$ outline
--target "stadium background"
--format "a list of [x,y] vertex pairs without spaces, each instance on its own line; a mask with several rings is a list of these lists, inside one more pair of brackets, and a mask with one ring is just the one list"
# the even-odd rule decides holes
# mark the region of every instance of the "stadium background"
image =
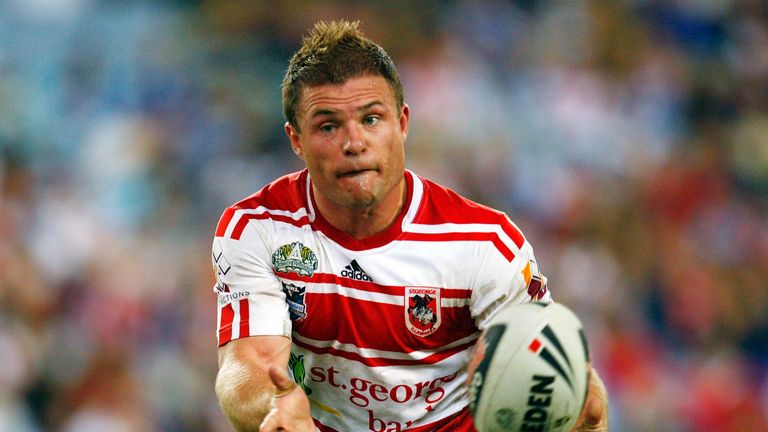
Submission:
[[352,18],[387,49],[398,65],[412,111],[412,130],[407,146],[408,166],[477,200],[507,211],[530,238],[556,299],[573,307],[585,321],[597,364],[611,392],[613,431],[768,431],[768,8],[763,1],[624,0],[620,1],[275,2],[36,0],[0,0],[0,431],[228,431],[211,390],[215,372],[215,309],[209,253],[214,224],[224,207],[281,174],[300,167],[283,135],[278,83],[302,33],[317,19]]

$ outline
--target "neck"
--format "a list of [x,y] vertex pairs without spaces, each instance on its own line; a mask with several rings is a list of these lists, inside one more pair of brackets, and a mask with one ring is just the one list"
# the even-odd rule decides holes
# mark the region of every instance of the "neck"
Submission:
[[357,239],[362,239],[383,232],[391,226],[400,214],[405,204],[407,191],[406,182],[404,178],[394,188],[379,201],[370,206],[350,208],[332,202],[314,189],[314,195],[317,209],[331,225]]

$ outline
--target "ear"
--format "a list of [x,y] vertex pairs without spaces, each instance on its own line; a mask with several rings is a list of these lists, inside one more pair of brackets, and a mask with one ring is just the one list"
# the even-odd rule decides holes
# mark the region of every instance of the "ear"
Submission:
[[409,123],[410,109],[408,105],[404,103],[401,109],[399,121],[402,135],[404,142],[407,136],[409,128]]
[[284,126],[285,131],[289,139],[291,147],[294,152],[300,159],[304,160],[303,149],[301,143],[301,139],[299,131],[288,122],[286,122]]

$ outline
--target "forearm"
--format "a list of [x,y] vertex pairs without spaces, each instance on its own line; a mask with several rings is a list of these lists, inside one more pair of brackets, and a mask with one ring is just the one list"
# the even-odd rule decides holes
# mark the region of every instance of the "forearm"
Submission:
[[255,364],[246,360],[233,358],[223,364],[220,368],[216,378],[215,389],[222,411],[236,430],[241,432],[250,431],[257,431],[263,419],[269,412],[271,399],[274,392],[274,388],[266,371]]

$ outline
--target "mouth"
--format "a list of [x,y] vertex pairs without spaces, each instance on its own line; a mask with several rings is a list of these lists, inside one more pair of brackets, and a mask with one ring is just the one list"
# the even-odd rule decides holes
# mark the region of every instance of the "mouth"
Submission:
[[365,168],[361,169],[351,170],[341,172],[336,176],[339,178],[345,178],[354,177],[363,174],[367,172],[375,172],[378,170],[371,168]]

